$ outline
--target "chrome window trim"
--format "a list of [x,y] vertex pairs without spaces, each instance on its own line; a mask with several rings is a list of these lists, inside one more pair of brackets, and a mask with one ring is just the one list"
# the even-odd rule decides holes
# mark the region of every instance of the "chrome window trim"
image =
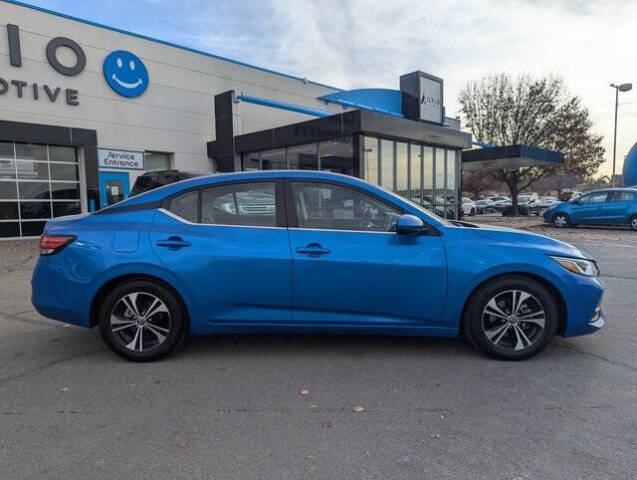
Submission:
[[200,223],[192,222],[164,208],[160,207],[158,211],[163,213],[168,216],[185,224],[196,226],[221,227],[253,228],[262,229],[286,229],[286,227],[274,226],[267,226],[245,225],[219,224]]
[[373,234],[396,235],[396,232],[392,231],[386,231],[364,230],[357,230],[335,229],[327,229],[313,228],[293,227],[289,227],[288,230],[303,231],[326,232],[354,233]]

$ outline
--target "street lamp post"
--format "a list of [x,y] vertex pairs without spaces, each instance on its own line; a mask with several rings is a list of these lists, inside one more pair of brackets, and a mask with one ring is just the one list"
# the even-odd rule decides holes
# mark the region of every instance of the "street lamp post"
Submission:
[[614,84],[610,84],[611,87],[615,88],[616,92],[615,106],[614,129],[613,157],[613,163],[611,181],[611,186],[614,187],[615,185],[616,152],[617,125],[618,99],[618,92],[626,92],[632,89],[632,83],[626,83],[618,85]]

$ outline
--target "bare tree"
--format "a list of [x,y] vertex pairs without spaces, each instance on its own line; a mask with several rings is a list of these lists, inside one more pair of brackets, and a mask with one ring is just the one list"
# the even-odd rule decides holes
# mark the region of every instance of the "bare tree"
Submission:
[[461,185],[462,191],[471,194],[472,197],[477,200],[481,197],[482,193],[489,190],[500,189],[502,185],[501,183],[497,182],[490,176],[480,172],[466,172],[462,174]]
[[588,111],[577,96],[570,95],[565,89],[561,80],[552,76],[536,79],[524,74],[514,81],[508,74],[489,75],[480,80],[469,82],[460,93],[459,100],[464,121],[478,141],[496,145],[529,145],[561,151],[565,157],[563,166],[525,167],[489,172],[493,178],[506,184],[511,194],[514,214],[517,214],[517,195],[539,180],[559,170],[582,179],[592,177],[603,161],[602,137],[591,131],[592,125]]

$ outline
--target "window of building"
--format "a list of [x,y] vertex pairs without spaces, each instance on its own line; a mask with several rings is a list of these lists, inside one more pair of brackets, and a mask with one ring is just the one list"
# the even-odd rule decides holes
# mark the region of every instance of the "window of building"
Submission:
[[347,136],[319,142],[320,170],[349,175],[353,175],[357,174],[354,163],[354,155],[353,140],[352,136]]
[[433,204],[434,184],[433,180],[434,158],[434,148],[426,146],[423,149],[423,185],[424,207],[432,208]]
[[81,213],[79,168],[76,149],[72,147],[14,142],[0,142],[0,237],[36,236],[42,233],[46,220],[59,216]]
[[446,195],[447,203],[455,212],[455,206],[457,202],[456,195],[456,164],[457,152],[454,150],[447,150],[446,155],[447,153],[446,169],[447,167],[446,182]]
[[284,147],[279,149],[275,149],[263,151],[261,153],[261,168],[264,170],[278,170],[287,168],[286,155],[286,151]]
[[187,192],[172,199],[170,203],[169,211],[188,221],[195,223],[198,221],[198,191],[193,191]]
[[243,171],[255,171],[261,169],[260,160],[260,152],[250,152],[242,154],[242,167]]
[[381,139],[381,185],[385,188],[392,191],[395,189],[394,180],[395,159],[394,156],[394,142],[391,140]]
[[420,204],[421,202],[422,187],[421,183],[422,179],[422,147],[418,144],[410,144],[410,199],[414,202]]
[[400,142],[396,142],[396,193],[409,199],[409,187],[408,183],[409,171],[409,152],[407,143]]
[[266,226],[273,227],[277,225],[276,219],[275,182],[255,182],[219,186],[207,188],[202,191],[202,215],[201,222],[205,224],[237,225],[252,226]]
[[378,180],[379,162],[378,164],[379,154],[378,138],[365,136],[363,139],[363,154],[364,176],[364,180],[376,185],[379,184]]
[[445,150],[442,148],[435,148],[435,206],[445,207],[446,202],[445,196],[446,198],[445,165]]
[[318,145],[315,143],[308,144],[288,147],[287,150],[288,169],[309,170],[318,170],[318,154],[317,149]]
[[332,184],[309,182],[292,182],[292,189],[299,227],[304,228],[367,231],[391,231],[400,215],[399,211],[367,194],[355,189]]
[[172,154],[163,152],[152,152],[148,151],[144,153],[144,167],[147,172],[156,171],[162,171],[171,169],[171,162]]

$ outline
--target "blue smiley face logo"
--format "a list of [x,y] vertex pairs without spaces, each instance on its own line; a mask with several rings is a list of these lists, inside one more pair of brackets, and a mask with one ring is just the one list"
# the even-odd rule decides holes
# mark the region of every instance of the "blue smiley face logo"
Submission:
[[145,66],[137,56],[127,51],[118,50],[109,54],[105,59],[103,65],[103,70],[106,81],[114,91],[123,96],[131,98],[137,97],[143,94],[147,88],[149,83],[148,73]]

